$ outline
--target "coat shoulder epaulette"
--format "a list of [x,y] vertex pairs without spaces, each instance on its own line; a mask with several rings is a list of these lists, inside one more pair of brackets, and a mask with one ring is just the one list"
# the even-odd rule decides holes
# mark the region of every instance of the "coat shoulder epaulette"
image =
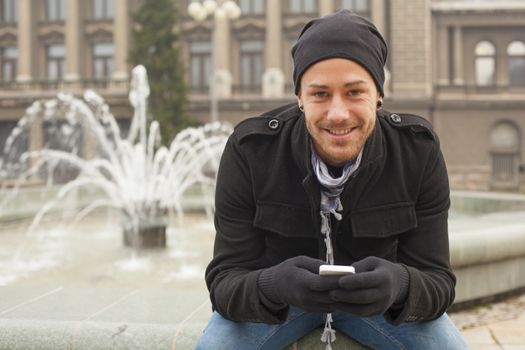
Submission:
[[253,135],[276,135],[281,131],[283,126],[286,121],[298,115],[297,103],[293,103],[275,109],[255,117],[248,118],[240,122],[235,128],[234,134],[241,143],[246,137]]
[[403,129],[407,129],[415,133],[424,133],[431,137],[432,139],[436,140],[437,138],[431,123],[426,119],[420,116],[412,114],[404,113],[393,113],[385,111],[382,111],[381,115],[389,124],[395,128]]

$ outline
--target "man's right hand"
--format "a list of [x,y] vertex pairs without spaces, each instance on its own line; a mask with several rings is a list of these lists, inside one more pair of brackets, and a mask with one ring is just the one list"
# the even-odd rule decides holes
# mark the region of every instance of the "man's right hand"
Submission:
[[258,281],[258,285],[264,295],[272,302],[277,304],[290,305],[298,307],[309,312],[332,312],[333,301],[329,295],[330,291],[339,287],[338,282],[340,276],[319,276],[319,266],[325,264],[324,261],[305,256],[298,256],[286,260],[275,266],[263,270],[259,276]]

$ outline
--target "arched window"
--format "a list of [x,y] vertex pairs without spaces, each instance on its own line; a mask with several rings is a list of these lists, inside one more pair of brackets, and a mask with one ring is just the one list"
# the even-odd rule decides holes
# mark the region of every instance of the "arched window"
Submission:
[[93,74],[95,78],[108,78],[112,75],[114,67],[113,56],[114,58],[114,47],[113,43],[109,43],[95,43],[93,46]]
[[190,84],[193,93],[207,93],[209,86],[209,79],[211,75],[211,45],[210,41],[193,41],[190,45]]
[[93,0],[92,5],[92,18],[95,19],[100,20],[107,19],[111,19],[114,17],[114,13],[115,7],[114,0]]
[[502,121],[495,125],[490,135],[490,148],[492,159],[492,177],[494,182],[510,184],[517,180],[517,162],[519,161],[520,141],[520,135],[519,130],[515,124],[507,121]]
[[0,23],[13,23],[17,21],[18,17],[18,1],[14,0],[4,0],[0,1]]
[[525,43],[521,41],[513,41],[508,45],[507,50],[508,60],[508,64],[509,84],[513,86],[525,86]]
[[46,66],[47,78],[53,80],[61,80],[64,74],[65,68],[66,53],[64,44],[52,44],[47,46],[46,51]]
[[343,9],[348,9],[362,16],[366,17],[370,17],[370,5],[369,0],[340,0],[340,8]]
[[5,81],[13,81],[16,79],[17,69],[17,62],[18,52],[17,47],[13,46],[8,46],[6,47],[0,47],[0,80]]
[[66,7],[66,1],[64,0],[47,0],[46,3],[46,19],[49,21],[64,21],[65,19]]
[[265,6],[265,1],[263,0],[240,0],[239,5],[241,9],[242,14],[245,15],[259,15],[264,14]]
[[240,77],[241,89],[245,92],[255,92],[261,87],[262,81],[262,74],[264,69],[263,64],[263,42],[259,40],[245,40],[240,43]]
[[289,0],[289,9],[290,13],[295,14],[312,14],[316,12],[317,10],[317,1],[313,0]]
[[495,82],[495,57],[496,51],[494,46],[491,42],[487,41],[480,41],[475,48],[475,60],[476,80],[476,84],[483,86],[493,85]]

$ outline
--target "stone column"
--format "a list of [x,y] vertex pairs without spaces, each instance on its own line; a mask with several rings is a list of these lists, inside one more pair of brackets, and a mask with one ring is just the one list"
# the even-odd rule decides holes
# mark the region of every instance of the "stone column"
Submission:
[[375,25],[379,31],[383,36],[386,36],[385,27],[385,7],[384,0],[370,0],[369,4],[370,8],[371,16],[371,20]]
[[390,0],[391,17],[390,26],[390,54],[392,78],[391,86],[393,97],[397,97],[421,99],[428,99],[432,93],[432,66],[433,62],[431,42],[431,15],[430,0]]
[[334,5],[333,1],[335,0],[318,0],[318,10],[319,16],[324,16],[332,13],[333,11],[334,13]]
[[230,20],[225,16],[215,16],[214,20],[215,22],[214,27],[214,31],[212,34],[212,48],[213,52],[212,59],[213,59],[212,64],[215,69],[215,91],[217,98],[230,98],[232,93],[232,76],[230,68],[230,53],[231,47]]
[[115,69],[111,78],[118,79],[128,79],[129,76],[127,60],[129,48],[129,31],[130,25],[128,1],[126,0],[115,0],[115,10],[113,35],[114,37],[114,65]]
[[459,25],[454,28],[454,58],[453,56],[454,64],[453,70],[454,74],[454,79],[453,83],[456,85],[464,85],[463,60],[463,56],[462,49],[463,51],[462,34],[462,29]]
[[82,39],[81,25],[83,24],[80,14],[80,5],[79,0],[67,0],[66,32],[65,42],[66,56],[66,69],[64,78],[68,81],[78,81],[80,77],[80,50]]
[[97,146],[96,137],[92,126],[88,120],[87,122],[87,118],[83,118],[81,123],[82,127],[82,143],[83,141],[82,157],[85,159],[94,159],[97,155]]
[[20,15],[18,21],[18,35],[17,33],[18,40],[17,51],[18,49],[17,75],[16,79],[20,82],[26,82],[31,80],[33,72],[32,69],[32,61],[35,54],[33,51],[33,38],[35,30],[34,25],[32,0],[18,0],[18,13],[24,15]]
[[449,63],[449,56],[450,52],[448,27],[441,24],[436,24],[437,34],[437,63],[436,61],[437,66],[438,84],[441,85],[445,85],[445,86],[450,84],[449,77],[450,70]]
[[282,6],[280,0],[266,0],[266,28],[265,51],[265,71],[262,78],[262,87],[263,97],[268,98],[281,98],[284,94],[284,74],[282,68],[282,46],[283,42],[282,37]]
[[[370,20],[374,23],[376,27],[388,43],[389,39],[386,26],[386,8],[385,0],[370,0],[369,2]],[[384,87],[385,97],[390,96],[390,92],[391,74],[389,68],[389,66],[385,66],[385,78]]]
[[[43,119],[42,112],[40,112],[39,115],[35,115],[33,120],[31,120],[29,130],[29,152],[39,151],[43,148],[44,144],[44,140]],[[35,157],[28,157],[28,165],[29,167],[33,166],[39,162],[39,158]]]
[[509,62],[507,54],[507,45],[500,45],[503,43],[494,43],[496,48],[495,65],[495,78],[494,83],[498,86],[508,86],[510,82],[508,67]]

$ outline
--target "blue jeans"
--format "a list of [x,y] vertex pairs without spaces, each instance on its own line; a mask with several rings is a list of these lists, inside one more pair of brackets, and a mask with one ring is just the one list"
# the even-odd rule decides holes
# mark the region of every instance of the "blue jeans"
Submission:
[[[359,317],[338,311],[332,314],[333,320],[333,326],[336,330],[373,349],[390,349],[460,350],[469,348],[462,336],[446,314],[433,321],[412,323],[406,323],[396,326],[391,325],[381,316]],[[261,323],[243,323],[233,322],[225,319],[215,311],[195,349],[202,350],[238,349],[243,350],[275,350],[284,348],[320,326],[324,326],[324,315],[320,313],[308,313],[298,308],[291,307],[286,321],[278,325],[273,325]],[[319,340],[320,344],[319,349],[324,349],[323,343]]]

